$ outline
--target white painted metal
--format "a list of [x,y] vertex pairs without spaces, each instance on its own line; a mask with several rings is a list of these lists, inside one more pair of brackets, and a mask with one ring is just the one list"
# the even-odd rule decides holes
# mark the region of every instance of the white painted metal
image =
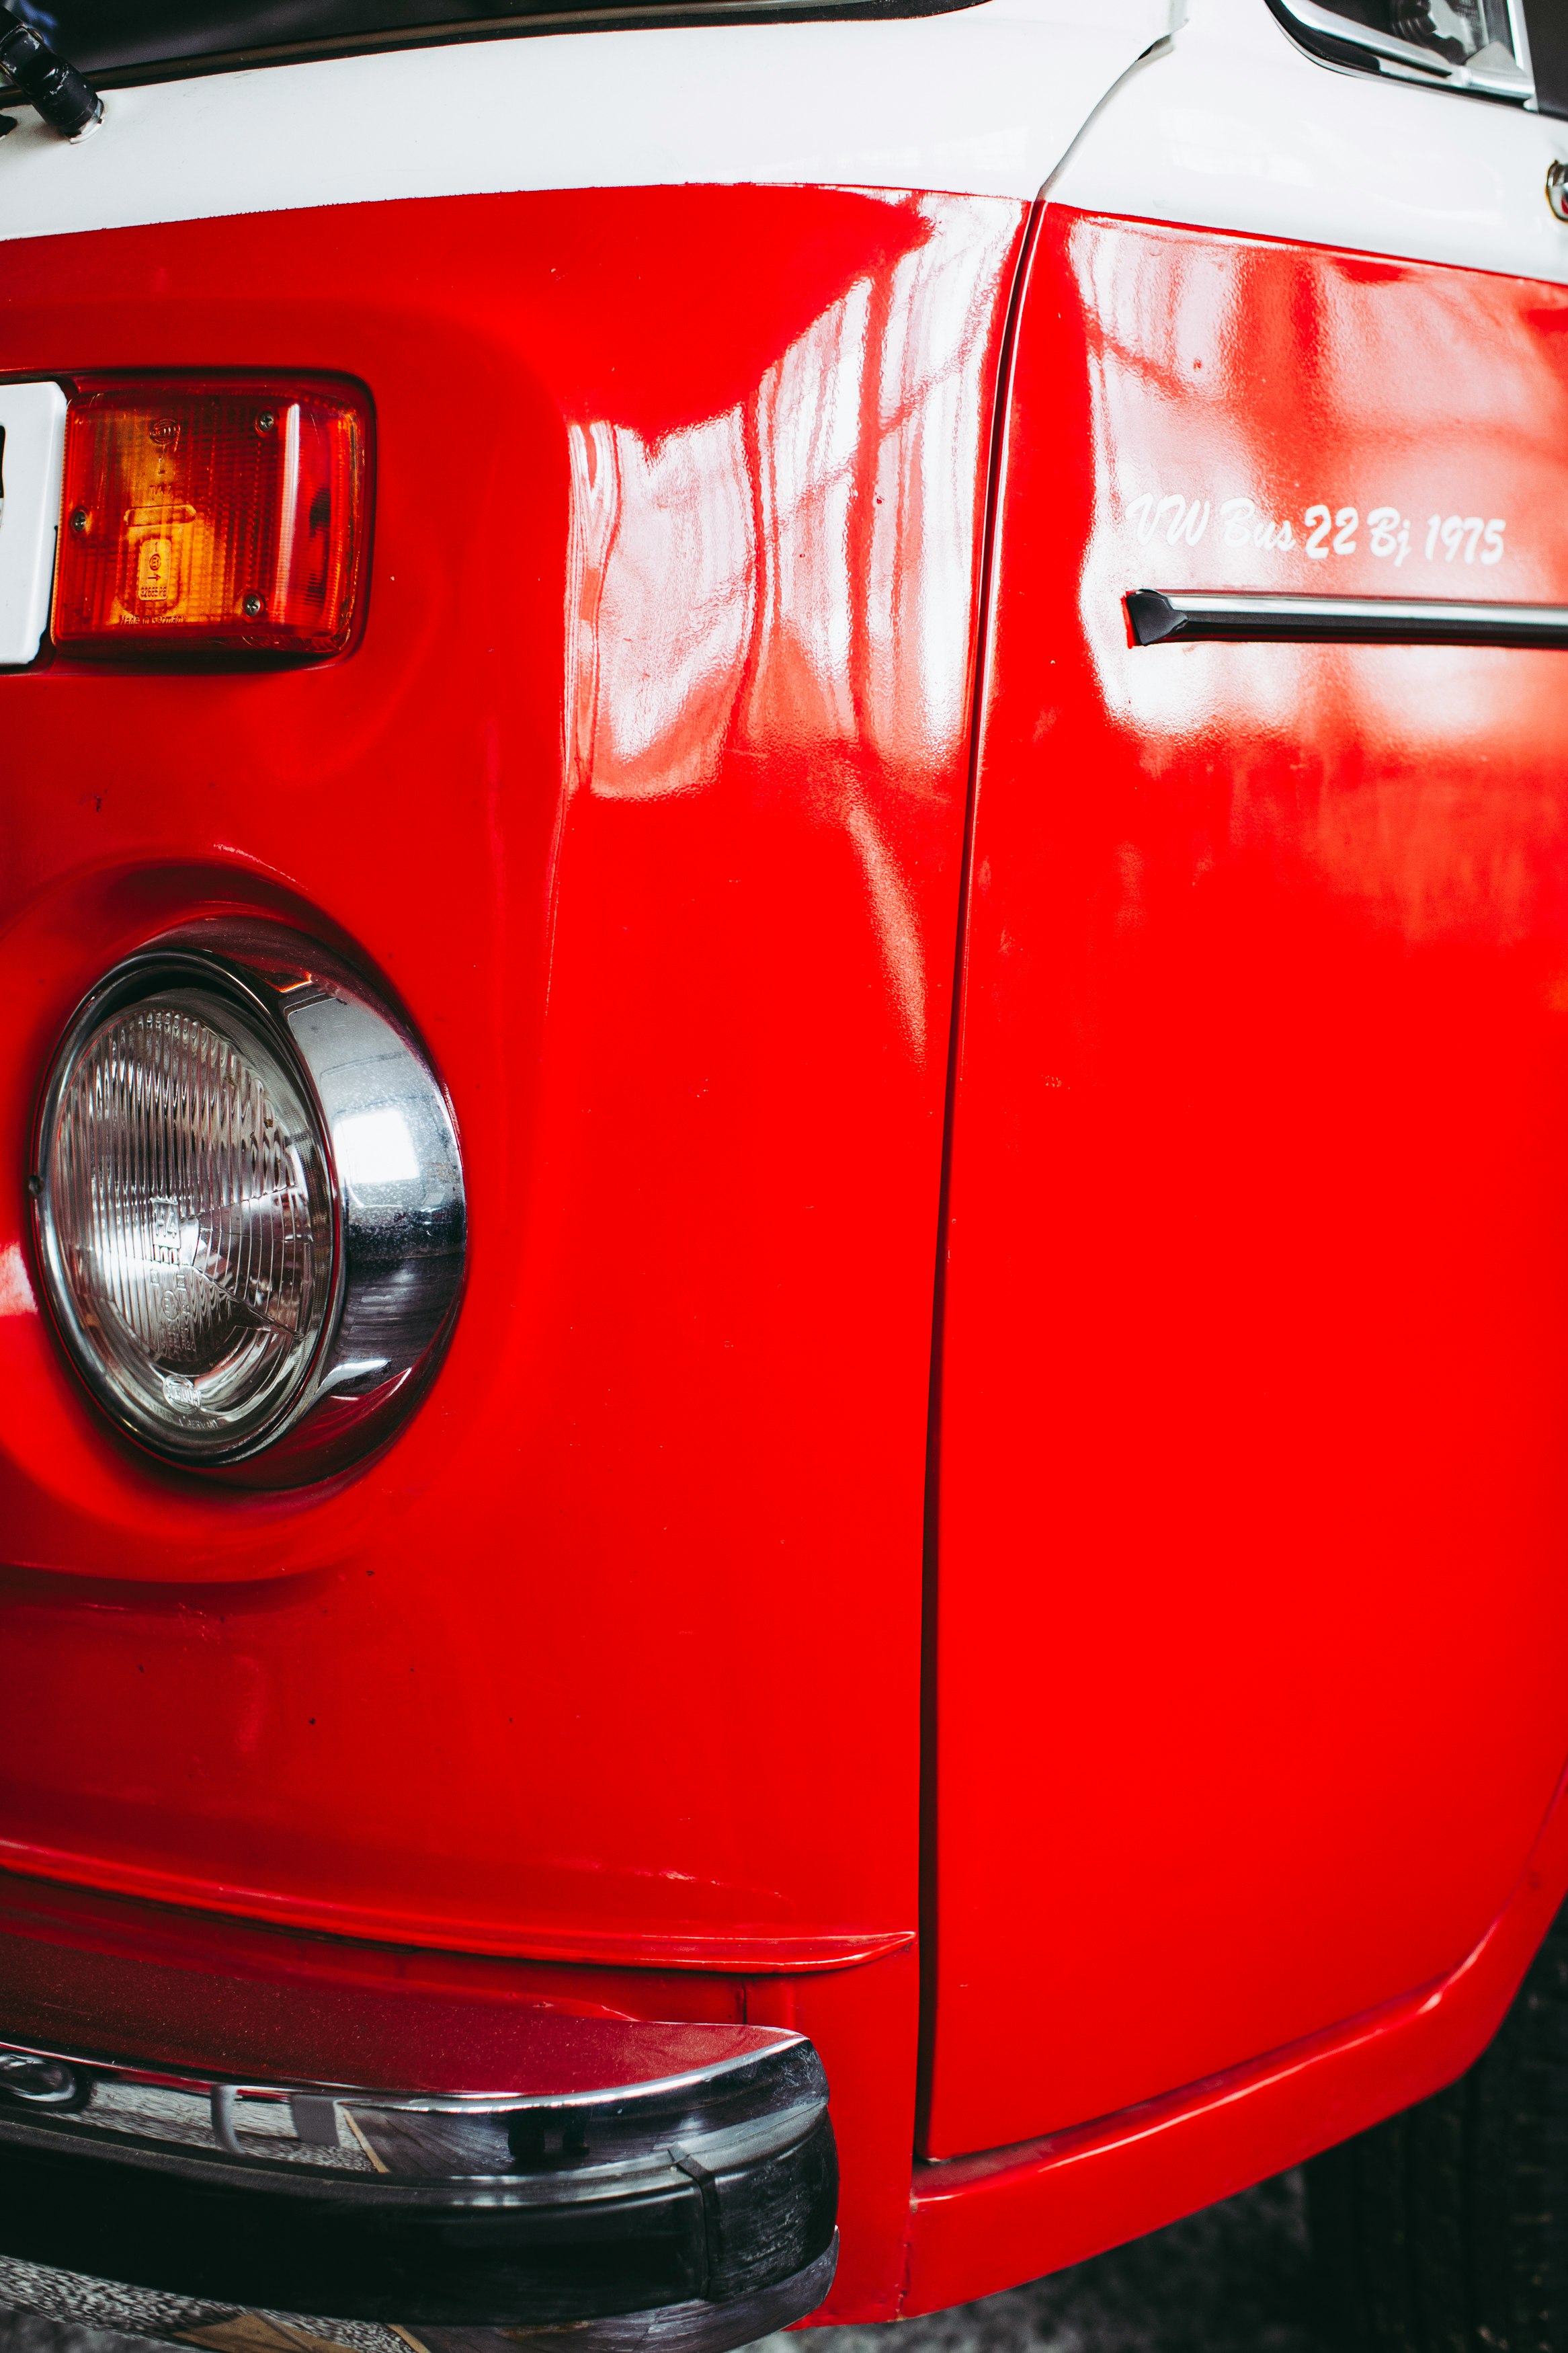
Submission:
[[67,148],[24,115],[0,148],[0,238],[350,202],[510,190],[681,183],[845,184],[1030,198],[1048,180],[1053,199],[1087,208],[1568,281],[1568,230],[1544,201],[1547,167],[1568,155],[1568,127],[1508,104],[1324,67],[1294,43],[1259,0],[981,0],[981,5],[924,18],[625,30],[509,38],[204,77],[110,93],[105,134],[84,148]]
[[37,656],[48,614],[60,505],[66,397],[54,383],[0,384],[0,427],[4,433],[0,471],[0,665],[26,664]]
[[1261,0],[1189,0],[1187,21],[1168,53],[1127,78],[1097,113],[1051,187],[1053,199],[1084,208],[1568,281],[1568,228],[1554,217],[1544,196],[1548,166],[1568,154],[1568,125],[1494,100],[1324,66],[1296,46]]
[[926,17],[586,32],[513,37],[218,75],[107,93],[104,133],[82,148],[66,147],[22,111],[17,131],[0,143],[0,238],[372,200],[511,190],[681,183],[824,183],[1033,197],[1105,91],[1168,26],[1170,0],[984,0],[979,6]]

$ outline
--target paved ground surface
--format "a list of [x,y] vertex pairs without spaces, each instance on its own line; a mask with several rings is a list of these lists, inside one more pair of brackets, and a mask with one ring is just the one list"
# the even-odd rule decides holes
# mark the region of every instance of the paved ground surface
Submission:
[[[1287,2175],[1137,2243],[1031,2285],[933,2316],[885,2327],[834,2329],[761,2339],[753,2353],[1336,2353],[1321,2334],[1314,2304],[1299,2175]],[[314,2353],[325,2331],[353,2353],[408,2353],[390,2331],[296,2319],[286,2333],[226,2308],[182,2306],[177,2298],[128,2297],[0,2259],[0,2353],[132,2353],[125,2331],[143,2341],[149,2332],[215,2353]]]

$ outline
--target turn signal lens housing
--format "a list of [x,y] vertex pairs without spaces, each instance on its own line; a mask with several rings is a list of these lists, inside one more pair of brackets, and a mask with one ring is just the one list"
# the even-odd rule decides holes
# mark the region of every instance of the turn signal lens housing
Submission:
[[364,556],[369,411],[365,396],[338,383],[261,378],[79,381],[67,413],[61,519],[52,628],[58,648],[87,655],[256,653],[321,658],[342,650],[353,628]]

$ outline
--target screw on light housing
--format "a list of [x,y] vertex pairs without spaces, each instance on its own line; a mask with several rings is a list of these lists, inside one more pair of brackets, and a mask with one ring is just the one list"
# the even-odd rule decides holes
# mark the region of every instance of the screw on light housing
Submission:
[[60,136],[74,142],[88,135],[100,124],[104,110],[101,99],[79,72],[48,47],[33,27],[6,9],[0,6],[0,65],[20,97],[32,104],[41,118]]
[[1568,225],[1568,164],[1561,161],[1552,163],[1546,175],[1546,195],[1549,206],[1554,216],[1559,221]]

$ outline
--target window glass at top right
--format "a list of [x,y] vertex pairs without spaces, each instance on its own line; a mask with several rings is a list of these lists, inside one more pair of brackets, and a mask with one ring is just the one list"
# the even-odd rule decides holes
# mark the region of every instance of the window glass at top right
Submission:
[[1285,27],[1304,46],[1327,62],[1519,103],[1528,102],[1533,94],[1523,0],[1269,0]]

